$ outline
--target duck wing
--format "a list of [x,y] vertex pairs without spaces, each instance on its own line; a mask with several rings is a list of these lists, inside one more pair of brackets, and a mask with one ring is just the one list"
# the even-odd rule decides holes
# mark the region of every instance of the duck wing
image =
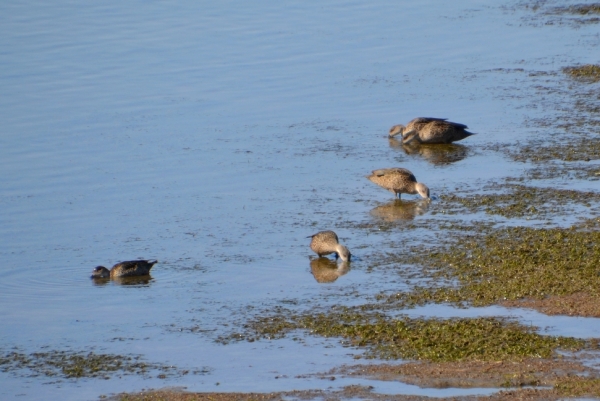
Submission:
[[155,264],[158,262],[155,260],[134,260],[132,261],[125,261],[118,263],[113,266],[113,269],[117,267],[119,267],[123,269],[131,269],[135,268],[139,265],[141,267],[146,267],[150,268]]
[[409,124],[424,124],[436,121],[447,121],[447,118],[442,118],[424,117],[417,117],[409,122]]
[[460,123],[451,122],[449,121],[445,121],[445,123],[450,125],[456,129],[458,129],[460,130],[468,128],[468,126]]
[[112,269],[118,268],[127,269],[135,268],[138,265],[136,264],[140,261],[125,261],[118,263],[113,266]]
[[395,173],[404,177],[409,181],[416,182],[416,178],[412,172],[407,169],[403,168],[394,168]]
[[384,169],[373,170],[372,174],[378,177],[386,176],[390,176],[397,175],[404,176],[409,179],[408,180],[417,182],[416,181],[416,179],[412,172],[407,169],[403,168],[388,168]]

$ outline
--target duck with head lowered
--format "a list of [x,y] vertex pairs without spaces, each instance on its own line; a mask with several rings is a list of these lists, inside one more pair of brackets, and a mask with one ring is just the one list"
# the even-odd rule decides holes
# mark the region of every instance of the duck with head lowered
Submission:
[[413,173],[406,169],[397,167],[398,168],[387,168],[374,170],[371,175],[365,177],[369,179],[369,180],[395,194],[400,199],[402,193],[413,194],[418,194],[425,199],[430,200],[430,190],[426,185],[417,181]]
[[401,135],[404,145],[413,141],[425,144],[447,144],[464,139],[475,134],[470,132],[466,131],[467,126],[463,124],[451,122],[444,118],[419,117],[410,121],[406,126],[402,125],[395,125],[389,129],[389,138]]
[[329,230],[327,231],[322,231],[307,237],[312,239],[309,247],[320,257],[333,253],[336,255],[336,259],[340,258],[344,262],[349,262],[352,256],[348,248],[340,244],[337,234],[333,231]]
[[124,277],[145,276],[149,274],[154,264],[159,262],[156,260],[135,260],[131,261],[126,261],[115,264],[110,270],[103,266],[99,266],[95,267],[90,278],[117,278]]

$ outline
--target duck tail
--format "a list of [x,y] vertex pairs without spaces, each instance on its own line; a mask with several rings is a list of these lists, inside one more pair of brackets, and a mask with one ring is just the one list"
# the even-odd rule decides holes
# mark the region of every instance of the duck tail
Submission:
[[149,260],[148,263],[149,264],[152,266],[157,263],[158,263],[158,260]]

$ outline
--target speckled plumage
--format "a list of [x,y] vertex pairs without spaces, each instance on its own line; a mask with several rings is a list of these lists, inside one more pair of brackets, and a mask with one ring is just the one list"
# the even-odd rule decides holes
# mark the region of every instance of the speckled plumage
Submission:
[[150,271],[154,264],[159,262],[156,260],[136,260],[132,261],[126,261],[115,264],[110,270],[103,266],[97,266],[92,273],[92,278],[114,278],[123,277],[142,276],[149,275]]
[[403,139],[403,143],[408,143],[415,140],[421,143],[430,144],[446,144],[461,140],[474,134],[470,132],[466,131],[467,126],[463,124],[451,122],[446,119],[425,117],[420,117],[412,120],[408,123],[406,127],[402,125],[396,125],[390,128],[389,137],[393,137],[400,134]]
[[402,193],[413,194],[418,194],[427,199],[430,199],[429,189],[425,184],[417,182],[416,178],[409,170],[402,168],[388,168],[384,169],[374,170],[371,175],[367,176],[369,180],[395,194],[400,198]]
[[448,119],[444,118],[420,117],[417,117],[409,122],[406,126],[400,124],[392,126],[389,131],[389,137],[393,137],[399,134],[403,134],[405,132],[409,132],[415,130],[420,130],[426,125],[434,121],[442,121],[442,122]]
[[339,256],[345,262],[350,260],[351,254],[349,250],[344,246],[340,244],[337,234],[332,231],[322,231],[308,237],[306,238],[312,238],[310,245],[310,248],[320,257],[333,253],[336,253],[336,260]]

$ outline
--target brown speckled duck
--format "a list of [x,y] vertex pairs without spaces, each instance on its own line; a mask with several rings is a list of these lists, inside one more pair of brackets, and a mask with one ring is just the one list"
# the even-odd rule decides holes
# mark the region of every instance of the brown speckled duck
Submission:
[[312,239],[309,247],[320,257],[333,253],[336,255],[336,259],[341,258],[341,260],[345,262],[350,261],[351,257],[350,251],[344,246],[340,244],[337,234],[333,231],[322,231],[307,237]]
[[128,277],[149,275],[150,271],[154,264],[159,262],[156,260],[136,260],[132,261],[126,261],[115,264],[110,270],[103,266],[99,266],[95,267],[90,278],[111,278]]
[[403,143],[408,143],[415,141],[426,144],[448,144],[465,138],[475,134],[470,132],[466,131],[467,126],[463,124],[451,122],[441,118],[419,117],[410,121],[406,126],[400,125],[396,125],[390,128],[389,137],[401,135],[403,139]]
[[425,184],[417,182],[416,178],[409,170],[402,168],[387,168],[385,169],[374,170],[371,175],[365,177],[369,179],[369,180],[395,194],[400,199],[402,193],[413,194],[417,194],[417,193],[426,199],[430,199],[430,193],[429,189]]

